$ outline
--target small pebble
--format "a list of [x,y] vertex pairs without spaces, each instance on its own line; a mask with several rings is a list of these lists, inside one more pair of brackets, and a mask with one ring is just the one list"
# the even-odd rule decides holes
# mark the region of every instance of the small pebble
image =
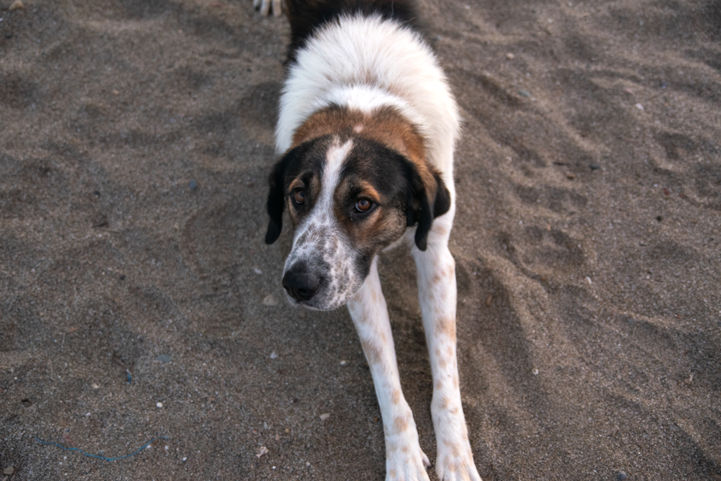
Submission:
[[96,389],[95,390],[99,389],[100,386],[96,383],[92,383],[91,385],[92,389]]
[[195,191],[198,187],[198,184],[196,180],[195,179],[191,179],[188,184],[188,186],[191,191]]
[[346,366],[348,363],[348,361],[346,360],[341,360],[340,362],[340,366]]
[[619,481],[624,481],[628,478],[627,474],[623,471],[619,471],[616,476],[616,479]]
[[14,468],[13,466],[9,466],[5,468],[4,467],[3,474],[9,476],[10,476],[14,474]]
[[157,362],[158,361],[164,363],[170,362],[172,358],[170,355],[166,354],[161,354],[156,357]]
[[163,407],[163,403],[161,402],[156,402],[156,406],[157,408],[161,408]]
[[531,97],[531,93],[524,89],[519,89],[518,92],[521,96],[529,98]]
[[320,416],[319,416],[322,422],[326,420],[330,417],[330,413],[322,413],[324,414],[320,414]]
[[277,299],[271,294],[268,294],[268,295],[264,297],[263,301],[262,301],[265,306],[276,306],[278,303]]
[[262,274],[262,270],[256,267],[253,268],[254,273],[259,275]]
[[539,374],[539,370],[536,368],[535,367],[532,371],[532,373],[535,377],[536,376]]
[[268,454],[269,451],[267,447],[265,446],[261,446],[256,454],[256,457],[259,458],[267,454]]
[[14,0],[11,4],[8,9],[10,11],[12,11],[25,8],[24,7],[24,5],[22,1],[20,0]]
[[188,459],[187,456],[184,456],[181,460],[184,464],[187,460]]
[[269,357],[271,358],[269,359],[277,359],[278,357],[278,355],[276,351],[272,351]]
[[638,110],[643,111],[644,109],[643,105],[639,103],[636,103],[635,106]]
[[514,59],[515,57],[515,55],[514,54],[509,52],[509,53],[506,54],[506,58],[510,60]]
[[590,164],[589,166],[592,171],[598,170],[602,167],[598,164],[597,164],[593,163],[595,164]]

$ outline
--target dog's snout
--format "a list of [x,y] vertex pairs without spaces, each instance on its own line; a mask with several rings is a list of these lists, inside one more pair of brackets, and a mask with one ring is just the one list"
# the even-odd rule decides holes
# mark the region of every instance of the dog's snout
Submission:
[[290,268],[284,275],[282,283],[289,295],[298,301],[309,301],[317,292],[321,285],[322,278],[316,273],[308,269],[304,263],[298,263]]

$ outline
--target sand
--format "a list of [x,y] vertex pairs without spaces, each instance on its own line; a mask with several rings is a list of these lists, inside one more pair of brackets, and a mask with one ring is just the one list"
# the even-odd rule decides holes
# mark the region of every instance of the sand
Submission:
[[[266,178],[274,158],[272,135],[288,30],[284,19],[258,17],[247,0],[24,0],[22,7],[0,0],[0,466],[5,480],[381,480],[384,475],[383,434],[371,379],[347,312],[315,313],[288,307],[278,280],[291,235],[264,246]],[[461,386],[475,460],[485,480],[721,480],[721,2],[660,0],[476,2],[422,1],[428,31],[460,103],[465,129],[457,150],[458,207],[451,248],[457,262],[459,294],[458,327]],[[433,457],[435,448],[429,409],[431,386],[410,257],[400,250],[383,256],[382,275],[391,313],[404,390],[416,416],[422,448]],[[129,454],[159,435],[150,448],[113,463],[38,442],[43,439],[110,457]]]

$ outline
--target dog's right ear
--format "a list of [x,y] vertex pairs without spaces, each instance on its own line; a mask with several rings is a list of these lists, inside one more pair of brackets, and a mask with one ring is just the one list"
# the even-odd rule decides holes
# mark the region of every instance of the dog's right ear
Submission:
[[283,212],[285,204],[285,177],[288,170],[291,165],[301,158],[308,148],[307,144],[302,144],[286,152],[283,156],[274,166],[271,174],[269,177],[269,191],[267,199],[267,211],[269,215],[269,222],[265,238],[266,244],[272,244],[279,236],[282,230],[282,224]]
[[269,221],[265,239],[266,244],[272,244],[280,235],[282,228],[282,220],[285,201],[284,186],[284,177],[286,168],[289,162],[289,157],[287,153],[275,164],[269,178],[269,189],[266,206],[269,217]]

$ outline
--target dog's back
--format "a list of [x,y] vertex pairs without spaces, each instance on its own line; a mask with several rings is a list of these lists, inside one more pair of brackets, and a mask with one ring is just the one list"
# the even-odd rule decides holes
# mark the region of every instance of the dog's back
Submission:
[[295,52],[304,45],[309,36],[318,28],[327,23],[335,21],[342,16],[352,16],[356,14],[367,16],[376,15],[419,30],[418,17],[415,11],[415,3],[411,1],[365,0],[285,0],[285,6],[291,29],[291,40],[288,52],[288,59],[290,63],[295,57]]
[[411,2],[367,1],[309,1],[291,0],[287,4],[292,33],[287,79],[284,86],[276,132],[276,147],[280,154],[292,146],[295,130],[314,112],[331,104],[367,112],[385,105],[396,108],[419,128],[420,132],[427,141],[428,161],[442,173],[448,182],[452,184],[452,155],[459,128],[457,108],[444,75],[433,53],[416,29],[417,24]]

